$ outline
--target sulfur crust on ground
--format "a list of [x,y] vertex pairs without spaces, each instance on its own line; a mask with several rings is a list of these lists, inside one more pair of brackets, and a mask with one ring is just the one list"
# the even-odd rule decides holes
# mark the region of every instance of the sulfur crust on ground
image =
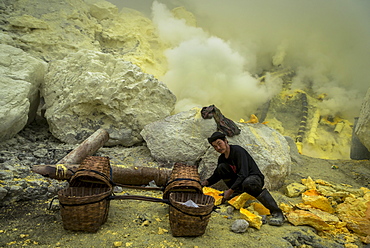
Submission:
[[[9,207],[0,208],[0,247],[9,247],[35,246],[40,247],[113,247],[117,245],[124,247],[236,247],[291,247],[284,238],[298,231],[308,236],[314,234],[314,230],[308,226],[296,227],[286,223],[281,227],[263,225],[260,230],[250,228],[243,234],[234,233],[229,230],[233,222],[240,217],[237,209],[231,214],[227,214],[227,204],[223,204],[217,212],[213,212],[204,235],[199,237],[172,237],[168,213],[168,204],[133,200],[112,200],[110,205],[109,216],[107,221],[96,234],[69,231],[63,229],[59,211],[52,211],[47,209],[49,201],[37,201],[17,203]],[[335,161],[339,169],[334,170],[330,168],[333,161],[307,159],[307,164],[293,167],[291,176],[287,179],[286,183],[293,182],[309,175],[315,179],[321,178],[332,182],[349,184],[355,187],[364,186],[365,181],[361,180],[361,176],[366,176],[369,171],[369,161]],[[143,195],[161,198],[163,192],[132,189],[124,189],[124,193],[135,195]],[[278,202],[295,201],[284,196],[283,190],[272,192]],[[326,247],[332,247],[329,245],[325,246],[326,239],[322,239],[320,244]]]
[[[173,237],[171,233],[168,205],[162,203],[132,200],[111,200],[108,219],[97,233],[86,233],[69,231],[64,229],[59,210],[47,210],[52,199],[44,200],[20,202],[0,208],[0,247],[125,247],[182,247],[186,248],[239,247],[263,248],[276,247],[305,247],[344,247],[345,243],[344,238],[338,243],[334,243],[333,239],[319,237],[313,228],[306,226],[294,226],[286,222],[282,227],[263,225],[260,230],[253,228],[248,228],[246,232],[240,234],[232,232],[230,228],[233,222],[240,217],[238,210],[228,213],[228,204],[223,204],[212,214],[204,235],[197,237]],[[369,187],[370,169],[370,160],[327,160],[308,157],[297,154],[292,154],[293,160],[291,173],[285,181],[284,185],[294,182],[300,182],[304,178],[321,179],[333,183],[350,185],[356,188],[363,187]],[[144,148],[133,148],[126,150],[119,148],[101,148],[98,153],[103,156],[109,156],[114,164],[127,164],[137,166],[147,166],[153,162]],[[123,193],[134,195],[141,195],[162,198],[162,191],[131,189],[133,188],[123,188]],[[300,198],[289,198],[284,195],[284,186],[280,190],[271,192],[278,203],[285,202],[297,203]],[[294,246],[286,240],[292,241],[298,235],[302,245]],[[351,242],[359,247],[366,247],[362,242]]]

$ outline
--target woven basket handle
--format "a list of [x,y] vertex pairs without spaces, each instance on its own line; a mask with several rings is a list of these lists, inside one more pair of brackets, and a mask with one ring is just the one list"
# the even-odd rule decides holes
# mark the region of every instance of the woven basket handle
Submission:
[[167,182],[165,187],[166,187],[170,184],[176,181],[193,181],[198,183],[200,184],[202,183],[198,180],[193,179],[189,178],[177,178],[175,179],[174,179],[170,181]]
[[75,174],[80,171],[87,171],[95,173],[101,176],[107,180],[110,184],[114,186],[116,184],[112,181],[111,177],[112,179],[112,169],[110,166],[110,170],[111,178],[110,178],[105,174],[101,172],[95,170],[87,169],[80,169],[75,172]]

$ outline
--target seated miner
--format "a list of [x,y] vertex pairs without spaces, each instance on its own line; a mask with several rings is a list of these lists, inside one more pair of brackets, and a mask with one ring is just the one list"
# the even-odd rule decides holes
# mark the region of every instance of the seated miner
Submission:
[[209,186],[216,183],[222,179],[228,187],[229,189],[223,193],[223,201],[228,200],[234,192],[239,193],[245,192],[253,196],[263,204],[268,209],[269,209],[272,216],[268,221],[269,225],[281,226],[284,221],[284,216],[281,210],[267,189],[263,189],[264,183],[264,177],[253,158],[250,155],[245,149],[238,145],[229,145],[225,134],[219,132],[215,132],[208,139],[209,142],[217,152],[221,154],[218,159],[218,164],[212,176],[202,182],[202,186]]

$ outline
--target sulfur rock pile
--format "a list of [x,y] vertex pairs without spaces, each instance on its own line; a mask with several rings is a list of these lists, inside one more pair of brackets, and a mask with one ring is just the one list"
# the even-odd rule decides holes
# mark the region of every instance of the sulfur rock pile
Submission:
[[[330,238],[335,237],[346,240],[346,247],[357,247],[354,243],[359,240],[364,243],[370,244],[370,189],[364,187],[358,188],[343,184],[333,184],[320,179],[313,180],[310,176],[299,183],[295,182],[287,185],[285,194],[293,200],[286,203],[281,203],[280,206],[284,213],[288,222],[295,226],[311,226],[317,231],[319,235]],[[228,203],[240,211],[241,218],[247,220],[250,226],[259,230],[263,224],[264,217],[270,214],[268,210],[253,197],[246,193],[244,193],[229,200]],[[222,204],[222,192],[208,187],[203,187],[203,193],[215,197],[215,205]]]
[[349,185],[339,184],[332,184],[320,179],[314,180],[309,177],[302,180],[301,184],[293,183],[286,187],[286,195],[290,197],[301,197],[302,202],[290,205],[282,203],[280,206],[284,212],[288,221],[294,225],[306,225],[311,226],[316,229],[319,233],[325,236],[334,236],[341,235],[348,241],[358,239],[365,243],[370,243],[370,189],[363,187],[359,189],[353,188]]

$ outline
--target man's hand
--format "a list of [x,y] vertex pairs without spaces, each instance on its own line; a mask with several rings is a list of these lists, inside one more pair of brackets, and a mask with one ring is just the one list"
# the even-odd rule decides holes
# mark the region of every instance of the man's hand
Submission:
[[225,191],[224,191],[223,195],[225,200],[226,200],[230,199],[231,195],[235,192],[233,191],[235,190],[229,189]]
[[205,180],[201,182],[201,186],[205,186],[209,185],[209,184],[208,180]]

